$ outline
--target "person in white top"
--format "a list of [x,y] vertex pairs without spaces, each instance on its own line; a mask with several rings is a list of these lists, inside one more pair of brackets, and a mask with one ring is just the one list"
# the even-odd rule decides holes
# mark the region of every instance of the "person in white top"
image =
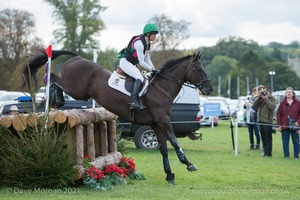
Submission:
[[158,73],[151,60],[150,55],[150,42],[154,41],[159,33],[158,28],[155,24],[150,24],[145,25],[143,29],[143,34],[135,36],[131,39],[127,47],[122,50],[118,55],[118,58],[120,58],[119,67],[127,74],[136,80],[134,84],[133,91],[131,97],[130,109],[132,110],[134,109],[138,110],[143,108],[138,98],[138,93],[142,84],[144,80],[142,75],[136,65],[139,64],[148,71],[151,71],[155,73]]

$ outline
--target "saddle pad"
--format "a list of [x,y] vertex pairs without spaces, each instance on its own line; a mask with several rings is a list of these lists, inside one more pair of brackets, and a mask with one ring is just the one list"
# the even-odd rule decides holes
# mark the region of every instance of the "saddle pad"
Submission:
[[[112,88],[121,92],[129,96],[131,96],[131,94],[127,89],[126,91],[125,84],[126,78],[124,76],[120,75],[115,71],[114,71],[110,77],[108,81],[108,85]],[[139,97],[143,96],[146,92],[148,87],[147,87],[149,83],[147,79],[144,79],[145,84],[144,85],[142,89],[139,93]]]

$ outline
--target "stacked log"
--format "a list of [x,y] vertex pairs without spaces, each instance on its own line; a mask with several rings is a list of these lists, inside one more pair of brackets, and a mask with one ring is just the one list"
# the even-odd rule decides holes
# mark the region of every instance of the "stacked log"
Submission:
[[[51,110],[48,115],[48,122],[47,126],[52,127],[55,122],[61,124],[68,122],[70,129],[79,125],[87,125],[93,123],[97,123],[101,121],[112,121],[117,119],[117,116],[109,112],[103,108],[96,108],[94,109],[83,109],[81,110],[77,109],[61,111],[55,111]],[[28,126],[33,127],[37,125],[45,126],[45,112],[37,113],[10,115],[0,117],[0,126],[8,128],[12,126],[18,131],[24,131]]]

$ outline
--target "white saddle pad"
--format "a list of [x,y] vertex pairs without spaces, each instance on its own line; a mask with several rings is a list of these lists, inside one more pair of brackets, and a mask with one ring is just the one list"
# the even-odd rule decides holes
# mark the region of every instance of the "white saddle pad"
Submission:
[[[131,96],[131,93],[128,92],[125,87],[125,83],[126,77],[123,76],[118,74],[116,71],[114,71],[108,81],[108,85],[112,88],[117,90],[129,96]],[[139,95],[140,97],[146,93],[148,87],[149,81],[146,79],[144,79],[145,84],[142,89],[139,93]]]

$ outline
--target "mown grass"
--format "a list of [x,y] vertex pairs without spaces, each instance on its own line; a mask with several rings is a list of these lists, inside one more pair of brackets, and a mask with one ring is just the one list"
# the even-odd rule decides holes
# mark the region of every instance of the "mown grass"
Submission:
[[105,192],[89,190],[84,187],[74,188],[70,188],[60,191],[28,191],[30,194],[24,194],[16,188],[4,188],[0,189],[0,199],[105,199],[197,199],[299,199],[300,184],[299,160],[289,159],[284,159],[282,151],[281,136],[278,132],[273,135],[273,158],[262,158],[262,151],[249,151],[249,144],[248,133],[245,127],[239,128],[239,153],[236,157],[232,148],[230,126],[228,121],[220,121],[219,126],[213,128],[207,127],[200,129],[203,133],[203,141],[192,141],[187,138],[183,138],[179,139],[181,146],[189,160],[200,169],[195,172],[188,172],[185,166],[179,162],[172,147],[169,144],[169,156],[172,169],[175,174],[176,185],[167,184],[163,170],[162,163],[162,158],[159,151],[145,151],[135,149],[133,143],[130,143],[130,148],[125,154],[125,156],[134,158],[139,171],[143,173],[146,177],[145,181],[130,180],[127,185],[119,185],[113,188],[113,190]]

